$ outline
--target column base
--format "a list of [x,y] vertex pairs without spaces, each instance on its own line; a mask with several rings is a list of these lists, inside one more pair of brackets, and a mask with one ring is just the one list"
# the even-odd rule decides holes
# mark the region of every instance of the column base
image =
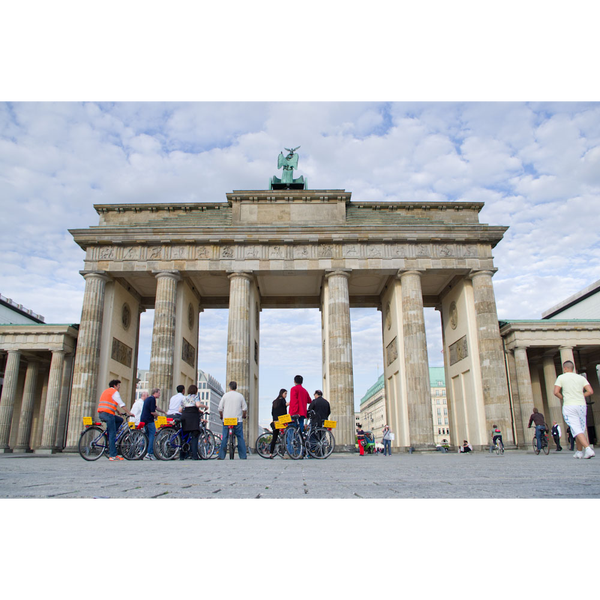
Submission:
[[46,455],[50,455],[61,451],[55,448],[38,448],[34,450],[34,454]]
[[357,451],[354,444],[350,445],[338,444],[336,443],[333,453],[354,453],[354,452],[358,453],[358,449]]
[[12,449],[8,447],[4,448],[0,448],[0,454],[7,453],[5,454],[12,453],[13,453],[13,449]]
[[61,451],[64,453],[78,453],[79,449],[78,450],[78,446],[67,446]]
[[32,453],[33,451],[31,448],[27,447],[16,447],[12,449],[13,453]]

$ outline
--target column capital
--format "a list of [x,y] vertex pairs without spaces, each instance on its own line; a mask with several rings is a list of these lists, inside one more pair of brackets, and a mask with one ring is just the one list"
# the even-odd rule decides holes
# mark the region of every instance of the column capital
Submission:
[[413,269],[407,269],[405,270],[398,270],[396,277],[397,279],[401,280],[401,278],[407,275],[418,275],[420,278],[425,270]]
[[475,269],[472,269],[467,276],[468,278],[472,280],[476,277],[482,275],[484,275],[490,277],[490,278],[494,276],[498,269],[497,268],[494,268],[490,269],[483,269],[479,270]]
[[179,271],[152,271],[153,276],[154,275],[156,279],[165,278],[171,278],[175,280],[175,281],[179,281],[181,278]]
[[523,350],[526,351],[529,347],[529,345],[528,344],[524,344],[520,343],[515,345],[513,349],[513,353],[519,350]]
[[342,276],[347,278],[348,279],[350,277],[351,273],[351,269],[336,269],[332,270],[326,270],[325,273],[325,279],[327,279],[332,276]]
[[106,282],[110,281],[111,277],[107,273],[103,271],[87,271],[83,270],[79,272],[85,280],[96,278]]
[[564,350],[573,350],[574,346],[565,345],[561,345],[560,347],[559,345],[559,351]]
[[227,277],[231,280],[237,278],[248,279],[246,280],[253,281],[254,279],[254,275],[252,271],[231,271],[233,272],[228,272]]

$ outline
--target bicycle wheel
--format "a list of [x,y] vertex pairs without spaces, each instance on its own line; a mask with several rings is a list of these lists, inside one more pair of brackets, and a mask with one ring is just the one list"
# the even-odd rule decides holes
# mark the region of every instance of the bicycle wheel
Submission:
[[212,432],[208,430],[201,432],[198,441],[198,453],[201,459],[210,459],[215,452],[215,440],[214,436]]
[[328,430],[324,428],[319,428],[311,432],[307,440],[306,447],[310,455],[318,459],[326,459],[333,451],[335,444],[333,434]]
[[218,455],[221,445],[222,438],[221,434],[216,434],[212,432],[210,433],[213,435],[214,439],[215,446],[214,451],[210,457],[208,458],[213,459],[217,459]]
[[263,433],[258,437],[255,445],[256,451],[262,458],[268,459],[270,456],[270,448],[273,436],[273,433]]
[[545,446],[544,444],[544,440],[542,443],[542,449],[545,455],[548,455],[550,451],[550,447],[548,442],[546,440]]
[[500,445],[500,450],[499,454],[502,455],[503,455],[505,450],[503,444]]
[[126,460],[138,460],[144,457],[148,448],[148,439],[144,432],[136,429],[125,435],[121,442],[121,453]]
[[104,435],[104,431],[101,427],[92,426],[83,431],[78,442],[78,449],[81,457],[85,460],[90,461],[94,461],[98,459],[104,454],[108,452],[108,438]]
[[230,459],[234,459],[235,451],[235,435],[232,433],[230,433],[228,443],[229,457]]
[[297,427],[288,427],[286,431],[286,449],[290,457],[295,460],[301,459],[303,454],[303,441],[301,433]]
[[537,440],[535,436],[534,436],[532,444],[533,445],[533,449],[535,454],[538,455],[540,451],[537,446]]
[[164,428],[161,428],[160,432],[156,435],[154,442],[154,455],[161,460],[172,460],[178,457],[181,449],[181,435],[177,430],[171,427]]

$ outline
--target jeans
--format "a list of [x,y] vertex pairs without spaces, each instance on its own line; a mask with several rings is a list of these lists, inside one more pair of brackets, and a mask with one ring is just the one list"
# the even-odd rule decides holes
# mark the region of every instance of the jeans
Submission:
[[154,440],[156,433],[156,426],[154,422],[150,423],[147,423],[145,427],[146,427],[146,432],[148,436],[148,455],[154,456],[153,448]]
[[537,441],[537,446],[538,450],[541,450],[542,446],[542,435],[545,431],[545,426],[537,425],[536,426],[536,433],[535,433]]
[[123,422],[122,418],[114,414],[103,412],[99,412],[98,414],[101,421],[106,422],[109,444],[109,456],[113,458],[117,456],[116,445],[116,432]]
[[[247,454],[246,447],[243,435],[243,423],[238,421],[238,424],[233,427],[233,432],[237,439],[239,459],[247,459]],[[222,440],[218,456],[219,459],[224,459],[226,454],[229,435],[229,426],[223,425],[223,429]]]
[[391,440],[384,439],[383,442],[384,448],[384,452],[383,450],[384,457],[387,453],[387,455],[391,455]]

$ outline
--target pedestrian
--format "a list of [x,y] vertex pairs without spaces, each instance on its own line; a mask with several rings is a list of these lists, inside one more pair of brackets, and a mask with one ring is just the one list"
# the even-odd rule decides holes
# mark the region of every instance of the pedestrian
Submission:
[[358,423],[357,426],[357,444],[358,442],[360,456],[364,456],[364,447],[366,442],[365,437],[365,433],[362,428],[362,424]]
[[[200,409],[204,409],[208,406],[204,404],[199,399],[197,386],[192,384],[188,388],[188,393],[186,397],[181,394],[182,398],[179,409],[181,416],[181,429],[182,433],[190,433],[190,452],[192,460],[199,460],[198,451],[198,438],[200,431],[200,417],[201,419]],[[187,453],[182,448],[180,455],[180,460],[185,460]]]
[[301,431],[304,429],[304,422],[307,415],[307,407],[312,401],[306,389],[302,386],[303,378],[301,375],[295,375],[294,380],[296,385],[291,388],[290,393],[290,398],[289,413],[294,420],[296,420]]
[[532,422],[535,424],[535,434],[537,442],[537,448],[539,452],[542,447],[542,435],[547,429],[544,417],[542,413],[540,413],[538,409],[534,407],[528,423],[528,428],[531,428]]
[[[132,414],[134,415],[133,420],[135,423],[136,427],[139,426],[141,413],[142,412],[144,400],[148,397],[148,391],[142,391],[139,399],[135,401],[131,409]],[[132,421],[131,417],[128,421]]]
[[[243,421],[247,416],[247,404],[242,394],[237,391],[237,382],[231,381],[229,384],[229,391],[222,396],[218,408],[219,414],[221,419],[237,418],[237,424],[234,428],[233,432],[237,439],[239,459],[247,459],[247,453],[243,433]],[[218,460],[224,460],[229,436],[229,427],[223,424],[223,431],[222,440],[218,456]]]
[[558,425],[556,421],[553,421],[553,425],[551,429],[551,433],[554,441],[556,445],[557,446],[556,451],[562,451],[562,448],[560,444],[561,430],[560,426]]
[[185,397],[183,393],[185,389],[184,385],[178,385],[176,389],[177,393],[170,398],[169,405],[167,412],[167,417],[174,418],[181,418],[181,404]]
[[388,424],[386,424],[383,429],[383,447],[384,445],[383,452],[384,456],[391,456],[391,450],[392,434]]
[[568,442],[570,446],[570,450],[573,451],[574,449],[575,443],[575,439],[569,426],[567,424],[567,436]]
[[150,395],[145,400],[140,418],[140,422],[145,423],[146,431],[148,438],[148,452],[144,458],[148,460],[155,460],[153,445],[156,432],[155,419],[158,413],[167,414],[157,406],[157,401],[160,397],[161,392],[159,388],[153,388]]
[[320,390],[315,390],[313,397],[314,398],[309,408],[315,413],[318,428],[323,426],[323,422],[329,418],[331,411],[330,404],[323,396],[323,392]]
[[573,361],[564,361],[563,366],[563,372],[556,380],[554,388],[554,395],[564,402],[562,411],[565,421],[571,429],[578,449],[573,458],[582,459],[588,459],[595,456],[595,452],[591,447],[586,434],[587,407],[585,398],[593,394],[593,390],[586,378],[574,372],[575,368]]
[[119,412],[124,415],[135,416],[131,412],[126,409],[119,392],[121,384],[121,380],[111,380],[108,385],[107,389],[103,391],[100,398],[97,411],[101,421],[105,422],[108,434],[109,446],[109,461],[123,460],[123,456],[117,456],[116,445],[116,432],[123,423],[123,419],[115,413]]
[[462,453],[468,453],[473,451],[473,449],[470,443],[466,440],[463,441],[463,446],[459,448],[459,452]]
[[281,388],[278,397],[272,402],[272,416],[273,420],[271,424],[271,428],[273,433],[270,448],[270,459],[274,459],[274,451],[280,432],[275,426],[275,422],[278,421],[280,416],[287,414],[287,406],[286,399],[288,390]]

